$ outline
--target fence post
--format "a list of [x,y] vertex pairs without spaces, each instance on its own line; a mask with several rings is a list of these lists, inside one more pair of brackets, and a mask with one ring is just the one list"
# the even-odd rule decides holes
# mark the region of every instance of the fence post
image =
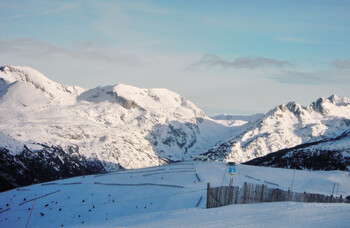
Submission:
[[210,184],[208,181],[207,186],[207,199],[206,208],[210,208]]
[[264,188],[264,184],[263,184],[261,189],[260,202],[263,202],[263,198]]
[[288,194],[287,198],[288,196],[287,201],[290,201],[290,194],[291,192],[289,188],[288,190]]
[[295,167],[294,169],[293,176],[291,186],[290,190],[291,189],[292,192],[293,186],[295,175]]
[[247,194],[248,196],[247,182],[244,182],[244,191],[243,202],[244,204],[247,203]]
[[349,199],[342,196],[337,197],[334,195],[325,195],[309,193],[305,192],[301,193],[298,192],[286,191],[276,188],[270,188],[264,185],[260,185],[244,182],[242,188],[230,186],[226,187],[214,187],[211,189],[210,183],[207,183],[207,199],[206,208],[213,208],[231,204],[244,204],[260,202],[277,202],[282,201],[305,202],[314,202],[333,203],[337,203],[346,202],[350,203]]
[[334,193],[336,183],[334,183],[332,191],[332,194],[331,195],[335,194]]
[[34,208],[36,200],[34,200],[33,205],[30,211],[30,216],[29,214],[28,220],[26,224],[25,228],[27,228],[32,214],[32,212]]

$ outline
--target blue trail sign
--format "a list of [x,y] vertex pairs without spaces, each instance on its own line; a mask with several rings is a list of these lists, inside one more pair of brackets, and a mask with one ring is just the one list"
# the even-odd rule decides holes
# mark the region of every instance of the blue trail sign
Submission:
[[228,171],[231,176],[235,175],[236,169],[237,168],[233,165],[229,166],[229,167]]

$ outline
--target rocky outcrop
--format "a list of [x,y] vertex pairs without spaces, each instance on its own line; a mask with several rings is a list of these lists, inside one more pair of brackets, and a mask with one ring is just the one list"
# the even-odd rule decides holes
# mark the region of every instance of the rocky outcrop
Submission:
[[25,146],[21,152],[15,155],[11,154],[6,148],[0,148],[0,191],[4,191],[16,187],[24,186],[33,184],[65,178],[84,175],[100,173],[106,171],[101,162],[97,160],[87,159],[78,153],[65,151],[60,147],[42,145],[44,149],[38,150],[31,150]]
[[284,168],[316,170],[350,170],[350,130],[335,138],[302,144],[295,147],[284,149],[243,163],[248,165],[265,166]]

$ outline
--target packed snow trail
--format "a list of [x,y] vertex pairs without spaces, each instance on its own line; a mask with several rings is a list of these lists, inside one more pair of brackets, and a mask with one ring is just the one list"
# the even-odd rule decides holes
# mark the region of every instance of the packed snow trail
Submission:
[[[208,181],[213,187],[222,185],[222,179],[224,175],[223,185],[228,185],[230,180],[229,175],[225,175],[227,171],[227,164],[220,162],[185,162],[138,170],[130,170],[122,175],[118,172],[105,175],[95,175],[83,176],[30,186],[0,193],[0,227],[24,227],[31,212],[32,214],[28,227],[72,227],[86,226],[91,227],[112,226],[155,226],[170,225],[173,221],[175,225],[191,227],[196,226],[205,226],[204,221],[208,222],[208,226],[227,226],[228,223],[242,225],[258,225],[259,221],[263,221],[264,226],[270,224],[280,225],[272,213],[280,213],[283,222],[288,218],[281,211],[289,211],[298,218],[305,212],[320,217],[319,221],[325,221],[320,214],[329,209],[333,210],[332,215],[340,221],[344,221],[344,211],[349,211],[349,205],[340,204],[334,205],[283,203],[278,204],[272,203],[245,205],[233,205],[228,207],[205,210],[206,186]],[[334,183],[339,183],[338,195],[350,196],[350,177],[348,173],[339,171],[325,172],[314,172],[297,170],[295,174],[293,191],[326,194],[331,194]],[[253,182],[261,184],[265,181],[278,184],[281,189],[288,190],[291,184],[294,170],[249,166],[237,164],[234,179],[234,185],[241,186],[245,182]],[[197,172],[171,172],[175,168],[193,168]],[[159,169],[164,169],[162,174],[150,176],[144,176],[145,173],[159,172]],[[104,183],[118,183],[124,186],[95,184],[95,182]],[[37,199],[33,211],[31,211],[32,201],[26,204],[30,199]],[[269,215],[256,216],[262,211],[265,207]],[[307,215],[302,221],[313,226],[318,223],[307,222]],[[223,215],[229,211],[236,212],[223,219]],[[337,227],[334,219],[330,219],[328,224]],[[189,213],[183,220],[177,217],[184,213]],[[256,219],[249,222],[250,212]],[[338,218],[333,211],[342,211]],[[293,222],[288,220],[286,224],[290,226]],[[174,222],[172,218],[176,218],[180,221]],[[152,185],[141,185],[149,182]],[[200,182],[195,173],[200,177]],[[328,218],[326,213],[323,218]],[[170,186],[182,186],[182,188]],[[195,221],[191,220],[192,215]]]

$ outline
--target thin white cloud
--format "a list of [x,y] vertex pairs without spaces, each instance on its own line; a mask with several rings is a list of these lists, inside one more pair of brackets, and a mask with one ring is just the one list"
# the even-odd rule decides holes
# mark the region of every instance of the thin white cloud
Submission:
[[2,18],[0,18],[0,21],[4,21],[21,18],[28,17],[43,15],[51,14],[54,13],[62,11],[71,10],[77,7],[77,3],[68,3],[56,8],[51,9],[38,12],[36,12],[25,14],[19,14]]
[[295,43],[308,44],[313,44],[317,42],[313,41],[300,38],[294,37],[281,37],[277,38],[277,40],[291,43]]
[[39,59],[44,59],[55,56],[65,56],[74,59],[90,61],[95,61],[109,63],[118,63],[132,66],[136,66],[141,65],[139,61],[135,56],[122,54],[118,55],[109,55],[99,51],[96,51],[92,42],[81,41],[75,43],[75,48],[70,48],[70,49],[53,45],[36,39],[28,38],[21,38],[23,39],[7,40],[0,40],[0,54],[13,55],[30,58],[34,56]]
[[324,71],[284,71],[278,74],[276,74],[270,77],[272,79],[282,83],[289,84],[317,85],[342,84],[346,84],[350,83],[350,73],[345,71],[338,71],[326,70]]
[[278,68],[295,66],[293,64],[287,61],[282,61],[269,58],[261,57],[239,57],[232,61],[225,60],[215,55],[205,55],[197,62],[191,65],[189,68],[192,69],[203,67],[213,67],[218,66],[226,69],[227,68],[241,68],[252,69],[270,67]]

